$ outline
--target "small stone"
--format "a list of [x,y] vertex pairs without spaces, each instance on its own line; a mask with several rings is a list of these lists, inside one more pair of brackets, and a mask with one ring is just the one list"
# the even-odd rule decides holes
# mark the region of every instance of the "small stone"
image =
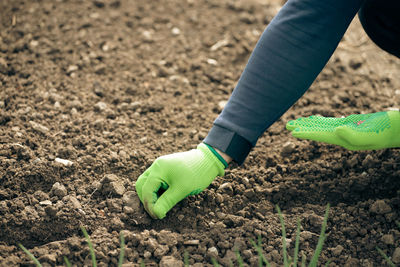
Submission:
[[81,209],[82,207],[80,203],[75,197],[71,196],[69,196],[69,200],[71,203],[73,207],[73,208],[77,209]]
[[55,266],[57,259],[57,258],[55,254],[47,254],[42,256],[38,259],[42,264],[42,262],[46,262],[52,264],[52,265],[54,264]]
[[227,190],[225,189],[231,190],[232,188],[232,187],[231,183],[227,182],[228,183],[223,183],[223,184],[219,186],[219,190]]
[[53,184],[51,191],[52,194],[61,198],[62,198],[67,195],[67,190],[64,185],[63,185],[58,182],[54,183],[56,184]]
[[390,234],[387,234],[385,235],[381,238],[382,242],[383,242],[388,245],[394,245],[394,236]]
[[147,251],[145,251],[143,255],[145,259],[146,258],[147,259],[151,257],[152,256],[151,252]]
[[102,180],[101,182],[102,186],[102,191],[105,193],[110,193],[116,195],[121,196],[124,194],[125,190],[125,188],[122,182],[116,175],[112,174],[107,174]]
[[124,194],[125,190],[125,188],[123,184],[117,181],[115,182],[110,183],[110,191],[111,193],[116,195],[121,196]]
[[107,106],[107,104],[101,101],[99,102],[97,102],[94,106],[94,110],[97,112],[101,112],[105,110],[106,110]]
[[182,261],[177,259],[172,256],[163,256],[160,262],[160,267],[183,267],[184,265]]
[[126,206],[134,210],[139,210],[140,206],[140,200],[138,197],[137,193],[134,191],[128,191],[123,194],[122,200],[125,206]]
[[55,217],[57,213],[57,208],[51,205],[47,206],[45,208],[45,213],[50,217]]
[[179,28],[175,27],[173,27],[171,31],[173,35],[179,35],[181,32]]
[[207,252],[210,257],[217,258],[218,256],[218,252],[217,248],[213,246],[213,247],[208,248]]
[[200,241],[199,243],[199,240],[186,240],[188,241],[184,241],[184,245],[199,245]]
[[98,82],[94,82],[93,85],[93,91],[97,96],[102,97],[105,95],[105,90],[103,86]]
[[288,141],[290,142],[286,142],[283,146],[281,152],[281,156],[286,157],[284,156],[288,156],[293,153],[295,149],[295,145],[292,142]]
[[315,214],[310,214],[308,218],[311,225],[315,227],[319,227],[322,226],[324,219],[322,216],[319,216]]
[[69,160],[59,158],[55,158],[55,160],[54,161],[68,167],[73,165],[73,162]]
[[226,105],[228,101],[219,101],[218,104],[219,111],[222,111]]
[[134,213],[134,209],[128,206],[124,206],[123,211],[124,213],[129,215]]
[[170,248],[166,245],[160,245],[155,249],[154,254],[154,256],[158,258],[160,258],[164,256],[168,253],[169,249]]
[[400,247],[396,248],[392,256],[392,259],[393,263],[398,264],[400,263]]
[[79,69],[78,66],[74,65],[70,65],[67,69],[67,74],[71,74],[73,72],[77,71]]
[[362,162],[362,166],[365,168],[369,168],[373,167],[374,163],[374,159],[369,153]]
[[52,202],[49,200],[43,200],[45,201],[40,201],[39,204],[43,206],[47,206],[52,205]]
[[391,212],[392,209],[391,208],[384,200],[376,200],[370,207],[370,212],[372,212],[378,214],[385,214]]
[[143,137],[139,139],[139,141],[142,145],[143,144],[147,143],[147,137]]
[[208,64],[213,65],[217,65],[218,64],[217,60],[209,58],[208,57],[207,62]]
[[43,134],[47,134],[49,132],[49,128],[38,123],[33,121],[29,121],[30,126],[31,124],[32,129]]
[[339,256],[342,252],[344,248],[342,247],[344,246],[338,245],[336,247],[332,249],[332,254],[335,256]]

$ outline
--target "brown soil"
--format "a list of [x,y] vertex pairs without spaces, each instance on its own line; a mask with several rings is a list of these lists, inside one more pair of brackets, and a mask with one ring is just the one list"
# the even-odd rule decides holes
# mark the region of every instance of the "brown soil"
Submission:
[[400,217],[400,184],[399,149],[392,149],[369,152],[351,152],[339,147],[294,139],[284,128],[285,122],[296,117],[316,114],[334,116],[381,111],[400,103],[399,78],[400,63],[371,44],[355,20],[332,59],[305,96],[265,133],[243,166],[229,169],[225,177],[217,179],[201,195],[189,197],[177,205],[164,220],[152,221],[143,210],[134,191],[134,184],[138,176],[160,155],[193,148],[204,138],[220,110],[220,102],[227,100],[260,34],[282,3],[275,1],[192,0],[130,1],[37,0],[33,1],[2,0],[0,6],[0,266],[29,265],[29,259],[15,244],[22,243],[45,265],[62,265],[64,255],[75,265],[90,265],[89,251],[79,227],[84,225],[92,237],[100,266],[116,265],[119,251],[118,233],[124,229],[127,244],[126,261],[128,267],[144,260],[147,266],[156,266],[162,261],[165,266],[178,265],[187,250],[190,264],[211,265],[210,257],[215,257],[226,266],[231,258],[235,262],[234,249],[240,249],[246,265],[257,266],[257,254],[249,241],[261,235],[267,259],[280,265],[282,261],[280,224],[274,206],[279,203],[285,217],[291,252],[293,250],[296,219],[300,218],[302,223],[301,250],[310,257],[316,245],[326,204],[332,204],[327,230],[328,234],[320,262],[332,261],[331,266],[382,266],[384,261],[375,248],[380,247],[390,257],[400,245],[400,232],[394,223]]

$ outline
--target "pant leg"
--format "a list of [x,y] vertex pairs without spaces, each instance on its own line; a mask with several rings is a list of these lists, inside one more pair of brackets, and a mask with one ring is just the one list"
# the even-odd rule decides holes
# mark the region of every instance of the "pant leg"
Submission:
[[362,25],[367,34],[379,47],[387,52],[400,58],[400,0],[366,0],[359,12],[359,18]]

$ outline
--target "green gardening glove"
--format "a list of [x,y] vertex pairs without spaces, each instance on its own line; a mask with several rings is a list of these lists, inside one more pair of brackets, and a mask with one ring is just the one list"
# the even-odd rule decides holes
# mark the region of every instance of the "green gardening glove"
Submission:
[[356,114],[343,118],[337,118],[316,116],[312,116],[304,118],[300,118],[290,121],[286,124],[286,128],[291,131],[293,136],[298,138],[318,141],[341,146],[350,150],[374,150],[386,148],[400,147],[400,111],[387,111],[368,114]]
[[[209,186],[216,176],[223,176],[225,165],[219,158],[217,152],[202,142],[195,149],[185,152],[171,154],[157,158],[153,163],[138,179],[136,183],[136,190],[140,199],[146,210],[152,217],[161,219],[165,217],[167,212],[180,201],[189,195],[194,195],[199,193]],[[159,195],[159,189],[166,192]]]

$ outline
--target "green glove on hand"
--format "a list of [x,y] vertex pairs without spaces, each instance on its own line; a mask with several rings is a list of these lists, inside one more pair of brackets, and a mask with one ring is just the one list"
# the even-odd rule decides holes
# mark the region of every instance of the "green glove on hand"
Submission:
[[286,128],[291,131],[293,136],[299,138],[319,141],[331,144],[339,145],[350,150],[373,150],[387,148],[400,147],[400,111],[387,111],[368,114],[356,114],[343,118],[337,118],[316,116],[312,116],[304,118],[300,118],[290,121],[286,124]]
[[[189,195],[194,195],[199,193],[209,186],[216,176],[223,176],[225,166],[206,144],[201,143],[195,149],[185,152],[171,154],[157,158],[153,163],[138,179],[136,183],[136,190],[140,199],[148,213],[154,218],[163,219],[166,215],[166,213],[180,201]],[[167,190],[159,196],[160,189]]]

